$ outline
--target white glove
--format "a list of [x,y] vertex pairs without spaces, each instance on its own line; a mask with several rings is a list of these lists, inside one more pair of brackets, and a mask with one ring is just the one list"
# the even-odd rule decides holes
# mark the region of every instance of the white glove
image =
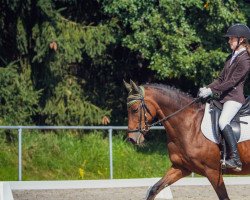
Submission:
[[208,97],[208,96],[212,95],[212,90],[209,88],[200,88],[198,96],[204,98]]
[[201,91],[208,89],[205,87],[201,88],[200,87],[199,92],[203,92]]

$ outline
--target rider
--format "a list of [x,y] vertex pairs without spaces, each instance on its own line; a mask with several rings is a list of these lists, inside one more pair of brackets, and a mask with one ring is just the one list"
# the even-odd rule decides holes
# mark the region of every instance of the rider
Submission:
[[243,92],[244,83],[250,70],[250,46],[247,39],[250,39],[250,28],[243,24],[233,24],[227,31],[225,37],[229,37],[228,42],[232,51],[232,53],[225,62],[224,67],[219,76],[219,77],[206,87],[200,88],[198,96],[204,98],[209,96],[213,96],[218,97],[220,102],[223,103],[223,108],[219,120],[219,126],[223,136],[225,140],[229,147],[230,153],[230,159],[226,160],[226,167],[234,169],[236,171],[241,171],[242,165],[238,152],[236,139],[233,134],[232,128],[230,125],[231,121],[245,102],[245,98]]

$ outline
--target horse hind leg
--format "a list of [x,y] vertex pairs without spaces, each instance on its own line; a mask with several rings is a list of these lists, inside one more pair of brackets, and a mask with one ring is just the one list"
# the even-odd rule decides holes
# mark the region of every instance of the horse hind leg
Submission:
[[154,185],[151,188],[147,195],[146,200],[154,200],[157,194],[163,189],[168,186],[169,186],[178,180],[182,178],[191,174],[191,171],[188,170],[184,168],[178,167],[176,167],[172,166],[160,180]]

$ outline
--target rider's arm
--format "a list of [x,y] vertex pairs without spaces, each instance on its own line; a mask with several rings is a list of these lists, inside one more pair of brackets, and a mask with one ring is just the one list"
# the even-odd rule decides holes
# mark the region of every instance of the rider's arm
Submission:
[[214,84],[209,85],[208,87],[210,87],[213,93],[216,93],[221,94],[231,89],[236,86],[239,82],[244,81],[244,80],[246,76],[249,71],[250,67],[250,61],[247,59],[243,60],[240,61],[242,62],[240,62],[235,66],[236,68],[233,72],[230,78],[226,81],[221,81],[221,79]]

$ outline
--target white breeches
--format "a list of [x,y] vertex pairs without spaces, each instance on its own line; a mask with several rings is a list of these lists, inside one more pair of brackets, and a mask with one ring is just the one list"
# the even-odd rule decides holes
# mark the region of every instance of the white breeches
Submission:
[[230,124],[231,121],[240,109],[242,106],[242,104],[238,102],[234,101],[227,101],[223,104],[223,108],[219,119],[219,124],[220,130],[222,130],[224,129],[226,125]]

